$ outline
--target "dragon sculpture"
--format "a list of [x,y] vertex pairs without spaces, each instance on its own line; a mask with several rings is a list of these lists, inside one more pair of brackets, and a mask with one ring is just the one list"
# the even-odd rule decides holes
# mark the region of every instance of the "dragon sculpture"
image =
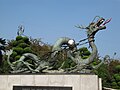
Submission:
[[[106,29],[106,28],[105,24],[109,22],[110,22],[111,19],[105,20],[104,18],[100,17],[98,17],[98,19],[95,23],[94,20],[86,27],[80,26],[79,25],[75,27],[82,29],[86,29],[87,33],[87,39],[90,46],[92,50],[91,55],[86,59],[82,59],[80,55],[79,56],[80,52],[81,51],[77,50],[77,45],[79,45],[79,43],[76,43],[75,40],[70,38],[66,37],[59,38],[53,46],[51,55],[49,56],[51,57],[50,60],[47,61],[39,59],[37,56],[31,53],[27,53],[23,54],[23,55],[20,59],[16,61],[11,63],[9,59],[11,54],[12,54],[12,50],[8,51],[6,51],[6,55],[8,55],[7,61],[11,68],[11,73],[42,73],[87,73],[89,72],[90,74],[90,70],[87,67],[92,63],[97,56],[98,52],[97,48],[94,42],[95,42],[94,38],[96,33],[101,30]],[[71,59],[75,64],[76,62],[76,66],[71,68],[64,69],[58,68],[58,70],[53,70],[53,68],[50,62],[52,62],[56,61],[55,56],[64,49],[62,47],[65,45],[67,45],[64,47],[68,47],[67,50],[67,57]],[[33,69],[33,65],[29,63],[26,61],[25,60],[26,57],[31,59],[31,61],[32,59],[34,63],[34,67]],[[94,69],[98,68],[103,62],[102,62],[96,66],[90,66]]]

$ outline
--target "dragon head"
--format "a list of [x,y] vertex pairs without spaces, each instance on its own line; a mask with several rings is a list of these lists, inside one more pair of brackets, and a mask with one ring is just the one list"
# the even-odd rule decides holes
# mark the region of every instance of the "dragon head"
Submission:
[[88,36],[93,35],[93,37],[96,33],[97,32],[100,30],[106,29],[106,28],[105,24],[111,21],[111,18],[106,20],[105,19],[101,17],[102,18],[100,18],[95,22],[91,22],[87,28],[86,27]]

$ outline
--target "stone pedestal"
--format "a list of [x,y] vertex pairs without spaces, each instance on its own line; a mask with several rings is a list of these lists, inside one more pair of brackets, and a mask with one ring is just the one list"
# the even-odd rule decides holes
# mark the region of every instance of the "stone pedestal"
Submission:
[[72,90],[102,90],[101,78],[100,80],[97,75],[76,75],[68,74],[66,75],[0,75],[0,90],[13,90],[13,86],[53,86],[68,87],[72,87]]

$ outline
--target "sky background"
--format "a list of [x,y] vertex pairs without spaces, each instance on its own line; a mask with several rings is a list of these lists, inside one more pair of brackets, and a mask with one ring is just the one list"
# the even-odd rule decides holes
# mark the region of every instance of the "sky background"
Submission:
[[[106,18],[104,19],[112,18],[112,21],[106,25],[108,27],[103,31],[98,32],[95,38],[95,42],[98,48],[99,54],[99,55],[103,57],[108,54],[112,57],[115,51],[117,53],[115,57],[119,59],[120,57],[120,0],[0,0],[0,37],[11,40],[11,39],[15,39],[19,24],[20,25],[24,25],[25,29],[24,35],[30,36],[34,38],[42,38],[42,41],[49,44],[53,45],[58,38],[61,37],[69,37],[73,39],[77,42],[82,39],[86,38],[86,33],[85,31],[75,27],[75,25],[83,25],[87,26],[93,19],[96,15],[99,16]],[[83,46],[79,46],[81,47],[85,46],[84,44]]]

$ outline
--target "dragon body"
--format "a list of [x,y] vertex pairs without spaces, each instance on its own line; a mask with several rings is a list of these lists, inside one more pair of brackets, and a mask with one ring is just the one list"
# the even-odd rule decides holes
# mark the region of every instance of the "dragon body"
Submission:
[[[87,36],[88,42],[92,50],[91,55],[86,59],[82,59],[80,55],[80,51],[78,50],[77,49],[77,45],[73,39],[66,37],[62,37],[57,40],[53,46],[51,56],[50,56],[53,62],[57,59],[55,59],[56,54],[57,54],[65,48],[67,47],[67,57],[71,59],[75,64],[76,62],[76,66],[72,68],[71,67],[68,71],[68,69],[61,70],[60,68],[57,70],[52,70],[53,68],[50,64],[49,60],[47,61],[39,59],[37,56],[31,53],[26,53],[22,55],[20,59],[16,61],[11,63],[9,59],[10,59],[10,55],[12,54],[12,50],[6,52],[6,55],[8,55],[7,61],[11,68],[11,73],[21,73],[19,72],[28,73],[43,73],[41,72],[48,73],[59,72],[59,73],[63,72],[61,73],[70,73],[75,72],[79,73],[84,72],[89,72],[89,70],[87,68],[94,60],[97,56],[98,52],[97,47],[95,44],[95,40],[94,39],[97,32],[101,30],[106,29],[106,28],[105,24],[109,22],[110,22],[111,19],[105,21],[105,19],[104,18],[100,18],[96,21],[98,22],[92,22],[86,27],[76,26],[81,29],[86,29],[87,33]],[[30,63],[26,61],[26,57],[31,59],[33,62],[33,64],[30,64]],[[91,67],[94,69],[95,69],[99,67],[103,62],[102,62],[96,66]]]

